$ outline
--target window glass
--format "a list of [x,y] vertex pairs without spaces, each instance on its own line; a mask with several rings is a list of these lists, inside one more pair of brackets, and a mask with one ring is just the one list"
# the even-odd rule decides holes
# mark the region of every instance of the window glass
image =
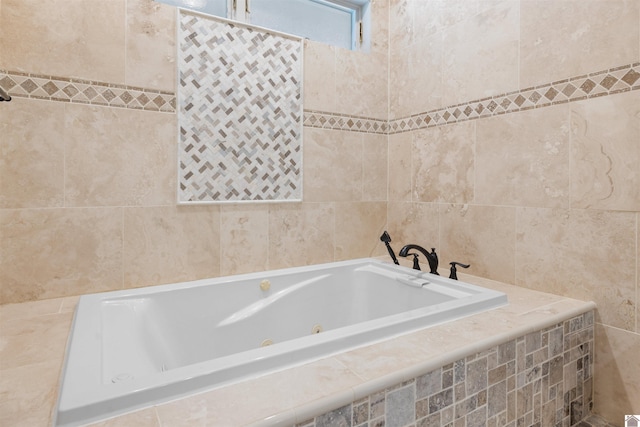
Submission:
[[250,22],[255,25],[280,31],[350,49],[355,48],[354,34],[356,23],[356,13],[354,9],[345,7],[322,0],[250,0]]
[[228,0],[155,0],[157,1],[168,4],[208,14],[221,17],[226,18],[230,15],[228,9]]

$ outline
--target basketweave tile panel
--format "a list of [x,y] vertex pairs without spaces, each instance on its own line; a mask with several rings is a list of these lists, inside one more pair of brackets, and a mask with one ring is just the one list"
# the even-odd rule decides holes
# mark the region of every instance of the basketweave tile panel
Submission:
[[302,40],[291,38],[207,16],[180,11],[178,41],[178,71],[179,75],[178,98],[179,148],[179,202],[221,202],[291,201],[302,200]]

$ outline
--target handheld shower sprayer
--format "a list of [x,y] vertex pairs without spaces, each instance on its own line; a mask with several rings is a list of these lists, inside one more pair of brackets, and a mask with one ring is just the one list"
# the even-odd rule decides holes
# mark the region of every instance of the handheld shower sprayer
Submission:
[[1,86],[0,88],[0,102],[3,101],[7,101],[5,102],[11,101],[11,97]]
[[391,238],[386,229],[380,237],[380,240],[385,243],[385,245],[392,260],[393,260],[394,264],[399,265],[399,262],[396,257],[394,252],[389,243],[390,241],[391,243]]

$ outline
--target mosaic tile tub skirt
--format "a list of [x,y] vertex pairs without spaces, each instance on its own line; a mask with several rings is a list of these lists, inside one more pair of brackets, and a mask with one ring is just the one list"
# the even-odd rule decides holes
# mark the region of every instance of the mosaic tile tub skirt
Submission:
[[180,10],[178,37],[178,69],[179,181],[178,202],[184,203],[283,201],[298,201],[302,199],[302,124],[303,120],[302,87],[302,40],[277,34],[216,18]]
[[323,427],[335,425],[353,427],[551,427],[589,426],[582,421],[590,415],[592,403],[594,334],[594,311],[589,311],[549,327],[524,335],[450,363],[435,370],[388,388],[296,425],[296,427]]

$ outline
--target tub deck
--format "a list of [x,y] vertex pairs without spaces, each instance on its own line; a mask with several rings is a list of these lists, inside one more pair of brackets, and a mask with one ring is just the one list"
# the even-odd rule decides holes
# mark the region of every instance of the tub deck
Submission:
[[[439,367],[460,358],[595,308],[595,304],[530,290],[460,273],[460,280],[506,293],[509,300],[509,305],[389,340],[329,357],[307,364],[123,415],[109,421],[99,422],[93,425],[181,426],[202,425],[212,426],[271,425],[293,425]],[[4,344],[0,349],[0,424],[46,426],[52,423],[66,342],[77,297],[0,306],[0,340]]]

